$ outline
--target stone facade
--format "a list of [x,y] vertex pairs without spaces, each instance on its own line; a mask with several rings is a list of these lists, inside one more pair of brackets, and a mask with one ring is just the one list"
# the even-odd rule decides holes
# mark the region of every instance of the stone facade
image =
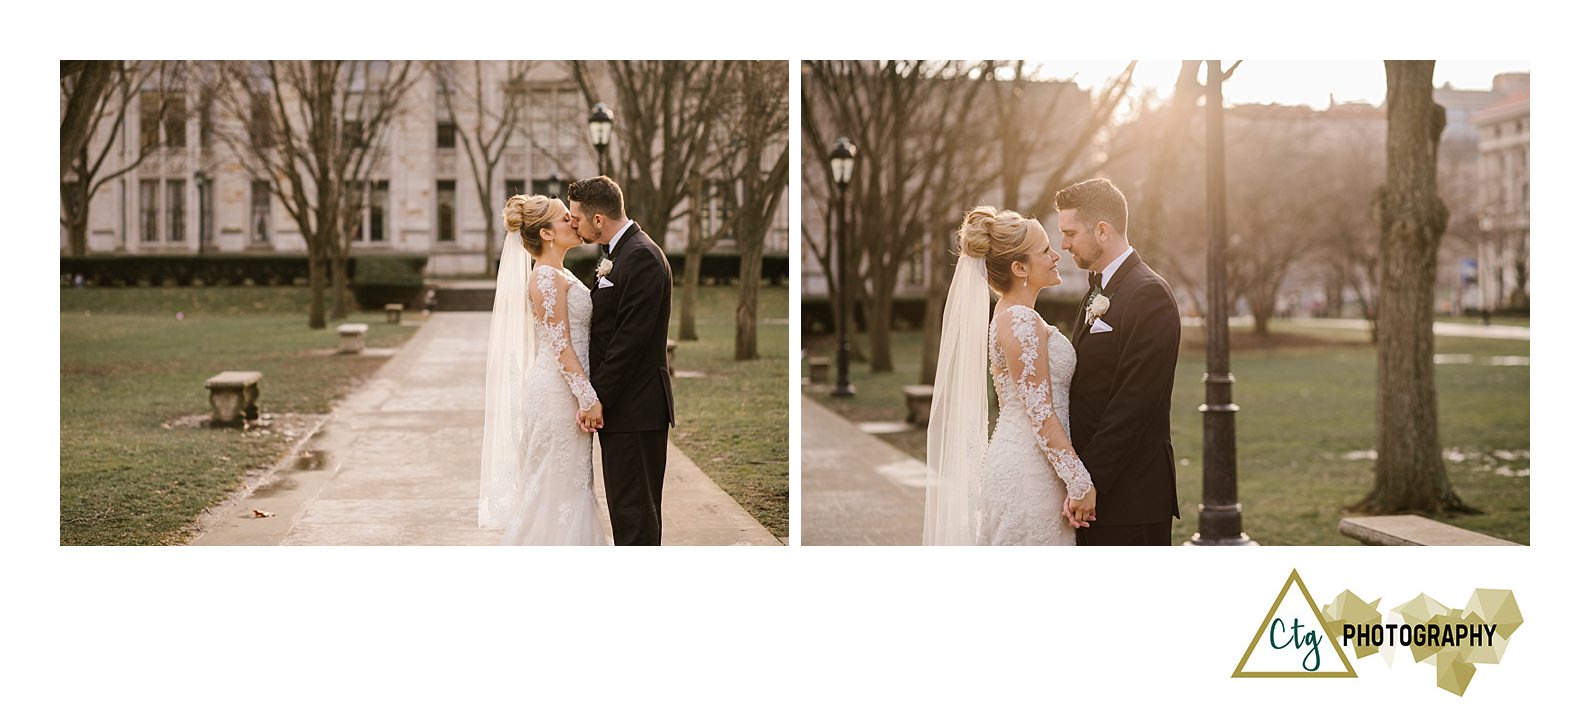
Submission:
[[[453,93],[455,121],[451,121],[435,75],[425,70],[404,97],[398,114],[384,137],[384,154],[361,189],[363,208],[353,253],[427,253],[427,274],[465,276],[485,272],[487,238],[502,238],[497,212],[511,193],[544,193],[553,175],[563,182],[596,174],[596,154],[587,137],[588,106],[565,61],[534,61],[522,89],[529,98],[489,185],[492,213],[482,213],[473,170],[461,142],[449,129],[471,130],[474,119],[466,88]],[[166,254],[303,252],[306,243],[285,207],[246,171],[229,146],[213,134],[217,115],[204,116],[194,105],[197,83],[186,88],[185,119],[168,120],[156,129],[163,145],[138,167],[101,187],[90,204],[87,239],[89,254]],[[116,139],[103,173],[110,173],[137,158],[137,147],[153,113],[135,101],[120,132],[96,135],[95,145]],[[787,207],[781,207],[765,248],[768,254],[788,253]],[[503,85],[509,62],[479,62],[485,86]],[[455,80],[474,82],[475,62],[448,62]],[[684,218],[672,224],[667,250],[683,251]],[[623,109],[600,82],[606,71],[598,65],[594,73],[604,98],[622,122]],[[504,92],[486,90],[486,110],[501,110]],[[704,207],[710,219],[722,216],[711,193]],[[70,236],[63,225],[61,236],[62,254],[70,252]],[[642,223],[656,236],[662,226]],[[206,187],[197,185],[202,171]],[[718,245],[732,250],[732,241]]]

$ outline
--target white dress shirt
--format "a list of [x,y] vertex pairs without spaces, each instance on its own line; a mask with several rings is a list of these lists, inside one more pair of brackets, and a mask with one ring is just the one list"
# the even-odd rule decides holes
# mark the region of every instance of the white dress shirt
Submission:
[[1119,268],[1127,257],[1136,250],[1130,245],[1126,250],[1108,265],[1102,272],[1101,289],[1107,287],[1113,275]]

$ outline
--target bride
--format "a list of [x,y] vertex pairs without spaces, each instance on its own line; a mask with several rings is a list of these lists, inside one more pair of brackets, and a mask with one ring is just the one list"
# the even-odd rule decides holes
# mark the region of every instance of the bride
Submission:
[[589,289],[562,266],[566,252],[584,243],[576,234],[567,207],[555,198],[515,195],[504,206],[503,219],[507,231],[502,250],[487,354],[486,407],[482,452],[479,521],[482,527],[504,530],[501,544],[576,545],[611,544],[602,527],[593,490],[592,437],[576,420],[583,410],[599,421],[602,407],[588,379],[588,351],[592,307]]
[[[1075,529],[1093,520],[1097,494],[1069,439],[1069,388],[1077,357],[1069,341],[1034,310],[1039,290],[1060,283],[1059,258],[1039,221],[983,205],[966,214],[959,233],[960,255],[945,307],[928,434],[929,472],[923,542],[928,545],[1075,545]],[[988,435],[987,374],[992,373],[999,404],[999,417],[991,440]],[[987,299],[990,287],[1000,295],[991,318]]]

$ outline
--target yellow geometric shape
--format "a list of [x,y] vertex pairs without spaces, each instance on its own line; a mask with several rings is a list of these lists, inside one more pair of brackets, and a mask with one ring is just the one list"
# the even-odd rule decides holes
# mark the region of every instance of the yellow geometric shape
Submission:
[[1510,638],[1512,634],[1524,621],[1512,591],[1496,589],[1476,589],[1467,605],[1465,611],[1476,615],[1486,622],[1497,626],[1497,635],[1502,638]]
[[1463,661],[1455,650],[1444,650],[1439,652],[1436,660],[1437,678],[1437,686],[1459,696],[1463,695],[1466,690],[1476,671],[1476,667]]
[[[1342,650],[1339,637],[1327,627],[1327,621],[1294,568],[1265,617],[1232,675],[1233,678],[1356,678],[1356,673]],[[1276,635],[1291,635],[1283,639],[1292,650],[1287,656],[1298,658],[1296,671],[1277,669],[1248,670],[1248,665],[1261,641],[1268,635],[1272,655],[1280,652],[1284,647],[1276,645]],[[1289,627],[1285,620],[1275,617],[1295,584],[1309,611],[1302,618],[1289,614],[1293,622]],[[1320,643],[1329,643],[1341,670],[1325,671],[1325,653]],[[1276,660],[1261,658],[1261,662],[1272,664]],[[1311,618],[1309,626],[1302,623],[1303,618]],[[1307,666],[1312,661],[1316,668],[1310,671]],[[1306,634],[1303,628],[1311,628]]]
[[[1367,604],[1348,589],[1337,596],[1333,602],[1324,607],[1322,613],[1327,619],[1326,626],[1336,641],[1341,642],[1345,625],[1381,625],[1383,616],[1378,610],[1379,598]],[[1362,658],[1378,652],[1380,648],[1368,642],[1359,641],[1355,639],[1352,643],[1356,658]]]

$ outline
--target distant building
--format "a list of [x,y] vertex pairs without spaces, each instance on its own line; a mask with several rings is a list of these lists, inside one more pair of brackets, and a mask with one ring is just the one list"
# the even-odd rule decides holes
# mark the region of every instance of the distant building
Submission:
[[1529,126],[1530,96],[1526,83],[1524,88],[1505,96],[1477,113],[1474,120],[1479,133],[1479,191],[1481,242],[1474,255],[1477,262],[1476,305],[1484,309],[1527,307],[1529,286],[1530,216]]
[[[503,237],[497,213],[510,194],[547,193],[552,178],[564,182],[596,174],[596,154],[588,142],[587,117],[590,111],[565,62],[535,62],[525,82],[508,88],[505,82],[508,62],[483,62],[487,86],[504,86],[485,97],[489,109],[498,109],[511,89],[526,107],[488,188],[495,208],[488,219],[477,200],[474,172],[459,142],[459,131],[466,128],[447,117],[441,82],[426,71],[404,97],[400,113],[387,132],[384,152],[367,182],[356,186],[361,206],[353,253],[425,253],[428,275],[471,275],[485,272],[485,244]],[[138,98],[118,133],[96,136],[96,144],[116,140],[104,172],[110,173],[137,158],[139,140],[157,140],[162,146],[136,168],[101,188],[90,204],[87,237],[88,254],[146,254],[303,252],[306,245],[297,225],[264,181],[253,180],[227,145],[213,134],[216,108],[202,110],[195,84],[167,99],[164,124],[154,118],[161,113],[159,94],[150,90]],[[727,214],[734,200],[720,197],[733,183],[720,179],[710,184],[702,207],[709,227]],[[781,206],[765,248],[768,254],[788,253],[787,207]],[[671,252],[684,249],[684,219],[677,220],[666,246]],[[623,110],[612,90],[604,90],[605,99],[623,121]],[[61,253],[70,252],[70,236],[62,226]],[[641,224],[659,235],[663,224]],[[459,100],[456,111],[467,116],[468,108]]]

